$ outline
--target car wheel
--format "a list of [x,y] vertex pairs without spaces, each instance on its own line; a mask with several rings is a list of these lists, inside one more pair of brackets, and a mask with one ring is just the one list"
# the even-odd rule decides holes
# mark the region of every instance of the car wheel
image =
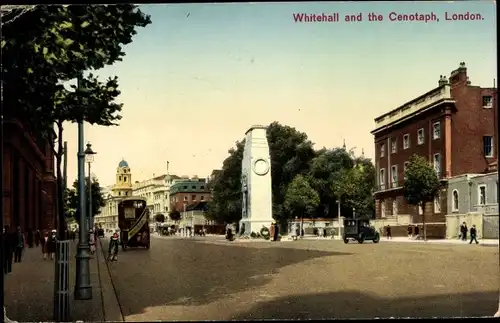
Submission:
[[380,235],[377,233],[376,233],[373,239],[373,243],[378,243],[380,240]]
[[344,238],[343,240],[346,245],[349,241],[347,238]]
[[358,243],[362,244],[363,243],[365,239],[363,235],[360,235],[358,239]]

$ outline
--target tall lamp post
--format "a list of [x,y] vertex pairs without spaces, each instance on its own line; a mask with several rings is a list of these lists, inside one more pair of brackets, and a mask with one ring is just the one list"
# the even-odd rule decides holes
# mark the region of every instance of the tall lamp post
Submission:
[[[85,300],[92,299],[92,289],[90,277],[89,257],[88,231],[85,224],[86,205],[85,186],[85,164],[84,141],[84,131],[83,120],[78,120],[78,171],[79,215],[79,240],[76,258],[77,263],[76,270],[76,274],[74,296],[76,300]],[[81,77],[78,77],[77,89],[80,90]]]
[[338,213],[338,230],[337,235],[339,240],[341,240],[341,204],[340,197],[337,201]]
[[84,152],[85,156],[85,161],[87,162],[88,166],[88,190],[89,198],[88,223],[88,227],[89,229],[93,229],[93,214],[92,193],[92,189],[91,168],[91,164],[92,164],[94,160],[94,155],[97,153],[92,150],[90,142],[87,145],[87,147]]

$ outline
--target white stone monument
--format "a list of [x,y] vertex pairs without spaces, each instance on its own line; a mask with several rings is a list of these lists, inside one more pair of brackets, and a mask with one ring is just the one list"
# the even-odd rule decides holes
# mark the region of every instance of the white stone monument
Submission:
[[263,227],[269,228],[273,221],[272,214],[272,196],[271,173],[271,163],[269,147],[265,126],[254,125],[246,133],[245,146],[243,155],[242,166],[241,184],[242,192],[242,218],[240,222],[240,234],[249,236],[252,232],[259,233]]

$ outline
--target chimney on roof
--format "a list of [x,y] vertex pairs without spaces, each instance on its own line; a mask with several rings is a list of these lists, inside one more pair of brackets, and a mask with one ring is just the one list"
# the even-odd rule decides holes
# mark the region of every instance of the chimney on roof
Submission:
[[440,75],[440,78],[438,82],[438,86],[443,86],[447,84],[448,84],[448,80],[447,80],[446,76]]
[[467,84],[468,80],[467,73],[467,69],[465,63],[466,62],[460,62],[459,66],[456,70],[452,71],[449,80],[452,85],[460,83],[464,83]]

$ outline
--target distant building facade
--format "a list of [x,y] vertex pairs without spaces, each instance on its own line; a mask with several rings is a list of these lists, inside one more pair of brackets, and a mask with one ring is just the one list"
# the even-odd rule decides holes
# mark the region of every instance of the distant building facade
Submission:
[[178,180],[171,186],[170,191],[170,196],[171,210],[176,210],[182,213],[182,212],[186,211],[189,206],[201,202],[206,202],[210,201],[211,195],[210,190],[208,186],[208,181],[206,178],[202,178],[194,177],[189,179],[185,177]]
[[125,160],[121,160],[116,170],[116,179],[114,185],[106,187],[102,192],[104,196],[105,204],[101,209],[101,214],[94,216],[94,224],[100,228],[110,232],[118,229],[118,203],[122,198],[132,196],[133,191],[132,186],[132,176],[130,168],[128,164]]
[[420,207],[410,206],[403,197],[403,186],[406,166],[411,156],[415,154],[425,157],[433,166],[443,184],[443,189],[426,212],[426,222],[444,223],[450,204],[446,181],[455,176],[470,173],[484,173],[496,171],[497,152],[495,148],[495,143],[498,137],[496,119],[497,121],[496,89],[472,86],[468,78],[465,63],[461,63],[458,69],[452,72],[449,80],[442,76],[438,83],[438,87],[375,119],[376,129],[372,131],[375,140],[375,163],[377,174],[377,189],[374,194],[376,202],[376,219],[392,218],[401,215],[408,215],[411,223],[421,223],[424,210]]

